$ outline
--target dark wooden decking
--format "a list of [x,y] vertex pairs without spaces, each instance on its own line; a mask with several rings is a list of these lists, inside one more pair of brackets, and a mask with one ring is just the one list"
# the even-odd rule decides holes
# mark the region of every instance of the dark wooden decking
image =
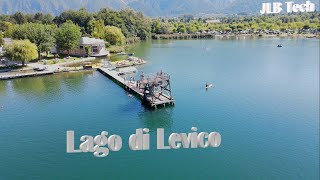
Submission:
[[152,99],[149,97],[145,98],[144,91],[137,86],[137,81],[128,81],[123,78],[120,76],[119,76],[117,71],[111,70],[107,68],[99,68],[98,71],[109,78],[114,81],[126,90],[134,95],[138,97],[145,103],[149,106],[152,107],[157,108],[157,106],[174,105],[174,100],[166,95],[161,93],[157,94],[156,93],[156,98]]

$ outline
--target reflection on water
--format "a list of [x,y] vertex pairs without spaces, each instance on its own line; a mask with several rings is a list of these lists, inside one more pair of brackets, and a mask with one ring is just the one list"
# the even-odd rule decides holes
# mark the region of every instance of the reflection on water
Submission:
[[157,128],[160,128],[171,129],[172,124],[173,124],[172,118],[173,108],[175,107],[168,107],[166,108],[161,108],[156,110],[146,109],[145,110],[145,111],[139,113],[138,115],[144,127],[149,128],[151,132],[153,132],[157,130]]
[[[144,60],[145,55],[147,54],[151,51],[152,45],[152,41],[150,40],[148,41],[143,41],[140,43],[136,44],[136,45],[129,48],[128,51],[129,52],[135,53],[134,54],[134,56],[138,57],[142,57]],[[146,59],[147,61],[149,60],[147,59]]]
[[[26,94],[30,94],[39,95],[43,93],[50,87],[58,87],[54,85],[58,85],[56,83],[52,84],[53,83],[47,83],[49,82],[44,80],[46,79],[40,77],[37,77],[33,78],[17,79],[12,81],[12,86],[15,91],[21,93]],[[57,81],[52,81],[55,82]]]
[[16,79],[9,81],[0,81],[0,95],[5,95],[9,90],[21,95],[26,96],[45,96],[48,94],[57,95],[61,95],[63,86],[66,86],[70,90],[76,92],[83,90],[85,83],[85,78],[89,76],[86,75],[93,75],[94,71],[84,71],[86,72],[63,73],[54,75],[38,77],[32,77],[28,78]]
[[7,93],[6,92],[6,85],[7,87],[6,82],[0,82],[0,95]]
[[64,73],[62,76],[64,77],[60,79],[62,79],[65,85],[68,89],[72,91],[77,92],[82,91],[85,86],[85,80],[88,76],[89,75],[93,76],[94,72],[92,71],[84,71],[86,72],[82,72]]
[[[147,64],[138,67],[139,72],[153,73],[161,69],[172,74],[172,87],[177,106],[150,110],[144,107],[139,99],[128,95],[125,90],[103,75],[97,72],[62,73],[50,76],[37,77],[4,81],[0,81],[0,105],[5,106],[0,112],[0,142],[7,142],[14,137],[24,137],[16,138],[0,148],[0,179],[37,179],[41,177],[79,179],[100,179],[102,172],[118,179],[141,179],[141,172],[150,179],[240,179],[287,179],[319,179],[319,52],[319,39],[298,40],[272,38],[259,40],[206,40],[164,41],[144,42],[132,48],[135,55],[147,60]],[[123,146],[123,150],[101,159],[94,158],[91,154],[65,154],[65,130],[75,130],[77,136],[98,133],[104,130],[123,136],[124,144],[128,142],[126,138],[138,128],[150,128],[151,147],[156,144],[156,128],[165,128],[165,139],[171,132],[189,132],[193,125],[201,131],[216,131],[222,134],[222,146],[216,149],[184,149],[163,151],[155,150],[140,152],[131,151]],[[214,84],[214,88],[205,92],[205,82]],[[280,49],[275,46],[280,43],[285,46]],[[185,173],[175,173],[177,167]],[[16,149],[22,150],[8,153]],[[87,169],[79,172],[78,169]]]

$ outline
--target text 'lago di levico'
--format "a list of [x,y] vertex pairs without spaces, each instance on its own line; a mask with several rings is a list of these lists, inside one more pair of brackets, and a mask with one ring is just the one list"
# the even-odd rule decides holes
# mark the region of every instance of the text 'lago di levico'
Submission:
[[[165,139],[165,133],[163,128],[157,128],[157,139],[156,146],[158,150],[170,149],[191,148],[218,148],[221,144],[221,137],[220,133],[216,132],[198,132],[198,129],[195,127],[191,127],[191,132],[187,133],[172,133]],[[111,135],[106,131],[102,131],[99,135],[93,136],[88,135],[84,135],[80,137],[80,144],[78,148],[75,148],[75,132],[71,130],[66,132],[66,153],[92,153],[96,157],[104,157],[108,156],[110,152],[116,152],[121,150],[123,145],[123,141],[121,136],[115,134]],[[128,140],[129,149],[133,151],[137,151],[150,150],[150,136],[148,128],[141,128],[136,130],[135,134],[131,134]]]

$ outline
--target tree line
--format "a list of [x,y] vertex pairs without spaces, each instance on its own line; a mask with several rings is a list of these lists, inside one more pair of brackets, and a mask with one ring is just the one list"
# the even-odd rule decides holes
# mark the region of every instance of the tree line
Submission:
[[[12,15],[0,15],[0,45],[3,45],[3,37],[13,38],[16,41],[4,49],[14,49],[18,52],[34,52],[26,48],[35,47],[30,45],[30,43],[35,44],[37,55],[31,56],[34,58],[36,57],[40,59],[42,53],[49,52],[52,47],[56,47],[58,51],[67,51],[67,52],[78,47],[82,36],[86,36],[104,39],[107,47],[112,46],[121,46],[130,41],[134,41],[138,39],[148,39],[151,35],[148,24],[149,19],[142,14],[129,9],[125,9],[120,11],[115,11],[111,9],[102,9],[97,13],[91,13],[84,9],[81,9],[77,11],[70,10],[62,13],[58,16],[54,18],[48,14],[37,13],[33,15],[18,12]],[[7,56],[13,59],[21,59],[24,63],[26,55],[22,54],[18,58],[16,54],[9,54],[14,51],[6,51]]]
[[[19,12],[12,15],[0,15],[0,22],[2,23],[0,27],[0,31],[5,32],[7,27],[14,24],[18,24],[19,25],[27,23],[54,24],[58,26],[68,21],[71,21],[79,26],[82,34],[86,36],[91,36],[95,25],[101,25],[100,22],[106,26],[113,26],[121,29],[122,32],[126,38],[132,38],[136,37],[142,39],[146,39],[151,37],[150,19],[142,14],[131,9],[125,9],[118,11],[108,8],[103,8],[98,12],[92,13],[83,8],[79,10],[71,10],[63,12],[59,15],[53,18],[50,14],[37,13],[33,15],[31,14],[26,14]],[[3,23],[7,23],[3,26],[2,25]],[[99,23],[96,22],[99,21]]]
[[[188,33],[192,33],[206,31],[233,31],[233,32],[245,30],[277,30],[281,31],[290,30],[295,30],[310,29],[320,31],[320,16],[319,12],[309,13],[284,14],[276,15],[242,16],[220,16],[204,18],[197,18],[191,15],[185,15],[175,18],[149,18],[140,13],[128,8],[118,11],[108,8],[103,8],[97,12],[90,12],[83,8],[78,10],[72,10],[66,11],[55,17],[49,14],[40,13],[32,14],[26,14],[19,12],[12,15],[0,15],[0,31],[4,32],[4,37],[12,37],[11,30],[13,26],[28,23],[34,23],[61,26],[60,25],[68,21],[72,21],[74,24],[78,25],[83,36],[96,36],[101,37],[103,31],[102,26],[113,26],[119,28],[127,41],[133,41],[139,39],[143,40],[150,38],[152,34]],[[207,23],[207,20],[212,20],[212,18],[219,21],[215,23]],[[124,40],[120,37],[120,43]]]
[[[234,33],[247,30],[255,31],[272,30],[276,30],[284,32],[289,30],[293,32],[298,32],[302,30],[310,30],[314,32],[320,32],[320,15],[319,11],[314,13],[287,14],[275,15],[249,16],[223,16],[211,18],[196,18],[190,15],[186,16],[182,16],[178,18],[164,19],[153,19],[151,25],[152,33],[159,34],[184,33],[192,34],[198,32],[207,32],[211,31],[228,32],[234,32]],[[214,20],[214,23],[210,23]]]
[[[144,40],[150,38],[152,34],[192,33],[213,31],[228,32],[239,32],[247,30],[257,31],[268,30],[277,30],[281,31],[292,30],[292,31],[305,30],[320,31],[320,23],[319,19],[320,15],[318,12],[310,13],[252,16],[224,16],[209,18],[196,17],[189,15],[181,16],[177,18],[149,18],[145,16],[140,12],[136,12],[131,9],[125,9],[118,11],[108,8],[102,8],[100,11],[92,13],[83,8],[79,10],[72,10],[66,11],[55,17],[49,14],[40,13],[32,14],[25,14],[20,12],[10,15],[0,15],[0,45],[3,45],[3,38],[8,37],[17,40],[12,46],[16,46],[16,52],[25,52],[20,48],[29,48],[36,47],[36,55],[31,56],[41,58],[42,53],[48,52],[53,46],[60,50],[69,51],[79,46],[81,36],[95,37],[106,40],[106,46],[119,46],[139,40]],[[6,54],[13,59],[29,59],[24,57],[15,57],[18,55]],[[213,24],[209,22],[215,20]],[[28,44],[33,43],[35,46]]]

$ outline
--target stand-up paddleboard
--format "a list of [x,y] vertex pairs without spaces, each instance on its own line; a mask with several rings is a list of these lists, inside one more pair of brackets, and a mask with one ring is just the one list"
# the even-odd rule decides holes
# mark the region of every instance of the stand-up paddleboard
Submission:
[[213,84],[206,84],[206,88],[205,86],[206,89],[213,87]]

